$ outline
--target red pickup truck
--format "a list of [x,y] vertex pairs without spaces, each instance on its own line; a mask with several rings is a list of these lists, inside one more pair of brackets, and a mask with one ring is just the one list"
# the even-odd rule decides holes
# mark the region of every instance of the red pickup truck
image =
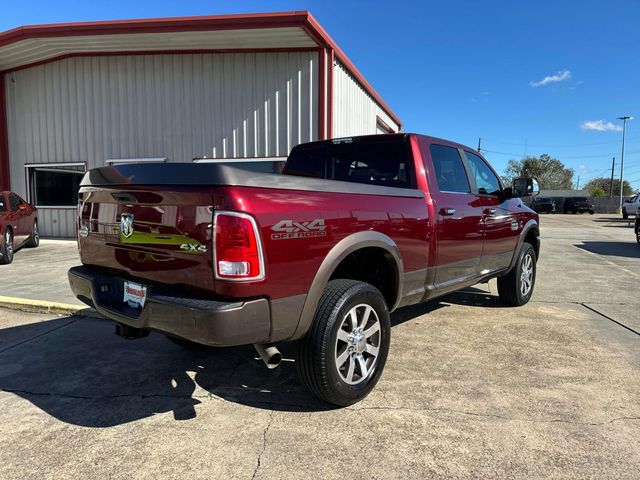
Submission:
[[69,270],[70,287],[78,298],[116,322],[116,334],[135,339],[155,329],[181,345],[201,344],[223,346],[254,344],[268,367],[278,364],[280,356],[274,342],[298,341],[297,370],[302,381],[317,397],[338,405],[351,405],[368,394],[381,376],[389,350],[391,311],[497,277],[500,300],[513,306],[527,304],[533,292],[539,247],[538,216],[518,198],[537,193],[537,182],[521,178],[505,189],[492,167],[473,149],[448,141],[415,134],[390,134],[336,139],[299,145],[292,150],[281,174],[262,173],[220,164],[169,164],[109,166],[88,171],[81,184],[78,209],[78,239],[82,265]]

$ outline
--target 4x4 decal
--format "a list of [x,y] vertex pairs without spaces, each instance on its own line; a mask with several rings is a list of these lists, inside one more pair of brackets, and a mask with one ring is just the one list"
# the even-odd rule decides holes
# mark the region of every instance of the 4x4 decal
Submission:
[[278,222],[271,228],[274,233],[270,237],[274,240],[298,238],[319,237],[326,235],[326,227],[324,219],[313,219],[315,220],[298,222],[291,220],[283,220]]

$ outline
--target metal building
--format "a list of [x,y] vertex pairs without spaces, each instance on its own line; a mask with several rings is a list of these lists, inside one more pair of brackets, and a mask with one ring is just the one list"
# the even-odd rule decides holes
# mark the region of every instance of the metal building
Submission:
[[237,15],[26,26],[0,33],[0,189],[12,189],[40,208],[40,231],[44,236],[73,237],[77,186],[85,170],[107,164],[129,162],[190,162],[203,157],[216,159],[283,157],[299,142],[358,134],[396,132],[402,127],[398,118],[309,12]]

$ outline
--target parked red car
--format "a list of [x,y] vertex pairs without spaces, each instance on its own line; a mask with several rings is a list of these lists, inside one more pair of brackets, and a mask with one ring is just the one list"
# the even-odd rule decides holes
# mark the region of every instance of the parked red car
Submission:
[[39,245],[38,217],[37,208],[27,202],[14,192],[5,191],[0,193],[0,232],[1,236],[0,251],[0,264],[8,264],[12,263],[15,251],[22,247],[33,248]]

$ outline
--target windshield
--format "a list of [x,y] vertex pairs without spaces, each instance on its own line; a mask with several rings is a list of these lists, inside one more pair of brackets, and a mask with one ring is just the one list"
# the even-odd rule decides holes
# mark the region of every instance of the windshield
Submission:
[[338,139],[299,146],[293,149],[285,165],[283,173],[289,175],[327,179],[403,188],[416,188],[411,171],[411,163],[408,153],[408,148],[404,136],[398,135],[389,136],[385,135]]

